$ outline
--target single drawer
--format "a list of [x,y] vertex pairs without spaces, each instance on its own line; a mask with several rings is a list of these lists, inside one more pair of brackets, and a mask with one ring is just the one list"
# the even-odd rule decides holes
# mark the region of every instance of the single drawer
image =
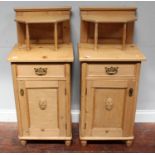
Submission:
[[65,68],[64,64],[21,64],[17,65],[17,77],[65,77]]
[[98,64],[88,64],[87,72],[87,76],[89,77],[94,76],[135,76],[136,70],[135,72],[136,66],[133,64],[120,64],[116,63],[112,64],[106,63],[100,63]]

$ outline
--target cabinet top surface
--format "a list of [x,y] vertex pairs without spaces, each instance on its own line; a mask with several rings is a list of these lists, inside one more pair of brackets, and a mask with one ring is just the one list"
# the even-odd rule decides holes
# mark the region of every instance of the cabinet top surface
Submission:
[[37,46],[33,45],[31,50],[29,51],[28,51],[25,49],[19,49],[17,45],[16,45],[10,53],[8,57],[8,61],[13,62],[73,62],[73,49],[71,44],[62,44],[61,46],[60,44],[58,50],[56,50],[49,45],[44,46],[46,45]]
[[92,46],[91,46],[87,44],[79,44],[79,60],[82,61],[142,61],[146,59],[142,52],[134,45],[127,45],[125,50],[122,50],[121,45],[100,45],[95,51],[92,44]]

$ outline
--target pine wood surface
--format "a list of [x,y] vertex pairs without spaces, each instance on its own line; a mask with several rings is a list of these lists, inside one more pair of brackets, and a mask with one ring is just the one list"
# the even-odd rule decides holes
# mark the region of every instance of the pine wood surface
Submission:
[[70,90],[71,84],[70,77],[71,73],[70,66],[73,61],[73,48],[70,39],[70,12],[72,8],[66,7],[64,8],[39,8],[35,9],[31,8],[27,9],[15,9],[16,14],[16,18],[18,42],[10,53],[8,59],[11,63],[15,94],[18,125],[18,137],[21,144],[25,146],[28,140],[63,140],[67,147],[71,144],[72,135],[71,131],[70,100],[71,95]]
[[[133,126],[134,122],[136,105],[138,85],[140,67],[140,63],[138,62],[129,63],[129,62],[118,63],[114,62],[91,62],[85,63],[81,62],[82,80],[81,78],[82,83],[81,92],[82,92],[81,107],[81,115],[80,134],[81,144],[86,145],[86,140],[121,140],[119,139],[126,140],[126,145],[132,145],[132,139],[134,139],[133,130]],[[109,74],[105,72],[105,68],[111,68],[111,66],[118,69],[114,74]],[[129,93],[130,89],[133,89],[134,95]]]
[[133,15],[128,15],[122,14],[118,16],[117,14],[113,15],[115,14],[105,13],[102,15],[88,15],[90,14],[86,15],[83,15],[81,16],[83,21],[91,22],[104,23],[122,23],[131,22],[136,20],[136,17]]
[[135,126],[134,135],[135,133],[135,138],[134,142],[132,146],[128,147],[121,141],[89,141],[87,146],[83,147],[81,145],[79,139],[79,129],[78,124],[73,124],[73,142],[71,146],[65,146],[63,141],[28,141],[27,145],[26,146],[22,146],[19,141],[17,131],[17,124],[15,123],[2,123],[1,121],[0,126],[0,152],[2,153],[7,152],[5,153],[15,152],[13,153],[20,152],[18,153],[25,152],[39,153],[48,152],[46,153],[55,152],[92,152],[108,152],[113,152],[111,153],[118,152],[126,152],[124,153],[131,152],[137,152],[141,153],[141,152],[145,153],[150,152],[155,153],[155,132],[154,127],[155,129],[155,123],[136,123]]
[[55,63],[57,64],[41,63],[32,63],[28,64],[21,64],[17,65],[17,76],[18,78],[27,77],[27,78],[29,77],[33,77],[38,78],[38,76],[34,70],[34,68],[46,68],[47,70],[46,75],[43,76],[44,78],[49,77],[65,77],[65,65],[63,64],[59,64]]
[[95,51],[98,47],[98,45],[102,44],[113,43],[122,44],[122,50],[125,50],[127,44],[129,44],[133,43],[133,39],[134,23],[137,19],[136,14],[136,8],[118,8],[86,8],[82,7],[84,8],[80,8],[81,22],[81,38],[80,42],[83,43],[93,43],[94,41],[94,47]]
[[[13,77],[14,83],[14,87],[16,100],[16,104],[18,120],[19,134],[19,138],[24,146],[27,140],[40,140],[38,139],[47,140],[66,140],[65,143],[68,147],[70,145],[72,137],[71,130],[70,107],[70,63],[56,63],[58,64],[48,63],[45,64],[41,63],[17,63],[12,65]],[[36,74],[35,68],[44,69],[48,69],[45,75],[41,72],[43,74],[40,79],[40,75]]]
[[70,44],[65,44],[63,45],[59,45],[59,47],[57,51],[50,45],[31,45],[31,49],[30,51],[26,51],[25,48],[21,49],[23,48],[19,49],[16,45],[10,53],[8,57],[8,60],[11,62],[73,62],[73,52],[72,45]]
[[90,7],[80,7],[80,11],[124,11],[122,10],[127,11],[135,11],[136,9],[137,8],[133,6],[131,7],[124,7],[126,6],[122,7],[109,7],[111,6],[103,7],[94,7],[96,6],[92,7],[88,6]]
[[18,46],[20,48],[26,45],[25,49],[30,51],[32,47],[31,47],[33,43],[40,43],[47,44],[47,43],[52,45],[53,43],[56,51],[58,48],[58,44],[67,44],[71,42],[70,39],[70,22],[71,8],[67,7],[63,8],[63,7],[58,9],[54,8],[44,8],[32,9],[26,8],[22,10],[23,9],[15,9],[16,15],[15,19],[17,26]]
[[70,19],[70,16],[68,15],[59,15],[55,16],[47,15],[49,16],[45,15],[47,16],[41,15],[43,16],[29,16],[24,18],[22,17],[18,17],[15,19],[17,22],[28,23],[52,23],[65,21]]
[[89,140],[125,140],[127,147],[133,144],[134,134],[133,132],[137,100],[139,76],[140,76],[140,69],[141,61],[145,60],[145,56],[141,52],[133,43],[134,25],[136,18],[136,8],[80,8],[81,22],[81,36],[80,43],[78,47],[79,53],[79,60],[81,63],[81,97],[80,130],[80,138],[82,146],[86,146]]
[[103,45],[99,46],[98,44],[98,47],[95,51],[92,44],[86,44],[82,43],[80,44],[79,45],[79,60],[82,61],[120,61],[141,61],[146,59],[144,55],[141,52],[138,47],[135,46],[137,45],[127,45],[126,49],[124,50],[122,50],[121,45]]
[[68,6],[65,6],[61,7],[49,7],[51,8],[46,7],[42,7],[38,8],[40,7],[32,8],[18,7],[17,6],[14,10],[17,12],[37,12],[52,11],[70,11],[71,9],[72,8]]
[[69,11],[72,9],[69,7],[64,7],[60,8],[24,8],[26,9],[22,8],[16,8],[15,11],[17,15],[16,14],[16,19],[14,19],[18,22],[29,23],[49,23],[60,22],[65,21],[70,19],[70,15]]
[[121,63],[123,64],[119,63],[105,63],[101,62],[103,63],[95,63],[97,64],[93,63],[89,64],[88,67],[87,77],[97,77],[95,76],[103,77],[110,77],[108,78],[112,77],[105,72],[105,67],[109,67],[114,66],[118,67],[118,72],[115,76],[114,74],[113,77],[134,77],[136,73],[136,65],[132,64],[128,63],[130,64],[124,63],[125,64]]

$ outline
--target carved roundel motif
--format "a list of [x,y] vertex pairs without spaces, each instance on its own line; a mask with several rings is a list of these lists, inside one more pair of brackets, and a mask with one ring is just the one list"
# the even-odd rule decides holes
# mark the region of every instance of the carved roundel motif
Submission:
[[112,110],[113,106],[113,101],[111,97],[109,97],[105,99],[105,109],[109,111]]

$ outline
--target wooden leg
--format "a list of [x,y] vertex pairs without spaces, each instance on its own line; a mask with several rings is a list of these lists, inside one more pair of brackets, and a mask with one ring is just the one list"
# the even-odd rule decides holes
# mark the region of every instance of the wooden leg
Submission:
[[71,144],[71,140],[66,140],[65,143],[66,146],[70,146]]
[[24,146],[26,146],[27,142],[26,140],[20,140],[20,143]]
[[133,144],[133,140],[127,140],[126,142],[126,146],[129,147]]
[[87,145],[87,141],[86,140],[82,140],[81,143],[82,146],[86,146]]

